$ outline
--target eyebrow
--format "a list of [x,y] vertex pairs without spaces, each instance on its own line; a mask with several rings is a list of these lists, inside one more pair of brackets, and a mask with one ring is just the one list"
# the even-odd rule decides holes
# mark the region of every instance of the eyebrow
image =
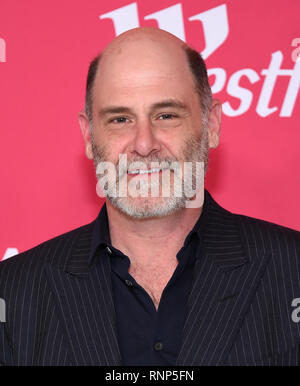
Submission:
[[[155,103],[154,103],[150,106],[150,110],[152,111],[163,108],[176,108],[182,110],[188,110],[187,105],[178,100],[172,99],[168,99],[163,101]],[[109,106],[99,110],[98,115],[102,116],[110,114],[127,114],[132,113],[131,109],[125,106]]]
[[130,113],[131,111],[131,109],[127,107],[123,106],[110,106],[99,110],[98,115],[101,116],[111,114],[117,114]]
[[173,99],[169,99],[167,100],[152,104],[151,106],[151,110],[154,110],[162,108],[169,108],[167,107],[175,108],[183,110],[187,110],[187,105],[178,100]]

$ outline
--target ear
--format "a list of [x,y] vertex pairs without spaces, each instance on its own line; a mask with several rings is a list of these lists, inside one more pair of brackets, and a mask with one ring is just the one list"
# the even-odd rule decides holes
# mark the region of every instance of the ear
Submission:
[[222,105],[220,101],[216,99],[213,99],[212,102],[208,115],[208,123],[209,143],[209,147],[211,148],[215,148],[219,145],[219,141],[221,128]]
[[92,150],[91,139],[90,126],[89,121],[85,112],[81,111],[78,116],[79,123],[83,137],[85,145],[85,152],[88,159],[93,159],[93,154]]

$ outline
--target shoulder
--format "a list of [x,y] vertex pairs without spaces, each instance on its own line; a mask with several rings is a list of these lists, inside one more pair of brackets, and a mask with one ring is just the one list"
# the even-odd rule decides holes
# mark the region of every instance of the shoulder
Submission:
[[45,264],[49,264],[57,266],[64,266],[74,246],[75,246],[79,239],[89,240],[91,237],[94,221],[92,222],[59,235],[41,243],[21,253],[6,260],[0,262],[0,283],[11,275],[17,275],[27,271],[35,272],[38,270],[42,269]]
[[281,260],[282,258],[296,260],[300,262],[300,232],[296,230],[271,222],[246,215],[232,212],[219,205],[215,200],[211,199],[212,209],[215,214],[215,220],[217,219],[224,224],[228,223],[231,227],[234,226],[246,250],[253,255],[260,255],[263,253],[271,254],[275,260]]
[[244,247],[251,259],[256,258],[261,259],[264,255],[269,257],[268,271],[273,282],[281,280],[283,286],[286,281],[296,284],[299,279],[297,272],[300,272],[300,232],[295,230],[278,224],[255,218],[239,214],[234,214],[235,220],[240,233],[240,236],[243,241]]
[[282,294],[288,293],[291,299],[293,298],[293,291],[300,291],[300,232],[296,230],[271,222],[241,214],[233,213],[225,209],[218,206],[218,210],[222,213],[222,219],[226,219],[230,224],[234,223],[245,255],[252,261],[265,259],[267,268],[265,272],[266,276],[266,280],[264,283],[264,290],[268,288],[272,296],[273,285],[282,290]]
[[300,242],[300,232],[294,229],[280,225],[275,223],[260,219],[240,214],[232,214],[235,218],[238,227],[250,238],[254,238],[267,240],[275,242],[275,240],[279,241],[285,240],[289,240],[298,243]]
[[239,230],[245,237],[249,239],[253,238],[258,239],[266,239],[270,238],[271,240],[278,239],[293,239],[294,241],[299,243],[300,239],[300,232],[294,229],[290,228],[271,222],[242,214],[235,213],[225,208],[215,201],[209,193],[210,202],[212,209],[216,214],[219,218],[226,219],[232,222],[232,220],[235,222],[236,226]]

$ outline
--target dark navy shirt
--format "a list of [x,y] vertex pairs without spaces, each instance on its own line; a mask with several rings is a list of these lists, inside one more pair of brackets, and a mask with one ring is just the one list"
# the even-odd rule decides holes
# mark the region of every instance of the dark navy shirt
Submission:
[[159,366],[174,366],[180,351],[182,330],[186,319],[188,300],[193,280],[193,270],[196,260],[201,258],[201,225],[203,225],[209,198],[206,190],[202,213],[191,232],[187,236],[183,245],[177,254],[178,264],[171,278],[167,284],[162,294],[158,309],[156,309],[150,296],[135,280],[128,272],[130,264],[130,258],[111,245],[108,223],[106,204],[104,204],[96,220],[93,232],[90,260],[104,258],[103,253],[109,256],[111,268],[111,279],[116,315],[118,342],[121,355],[122,365]]

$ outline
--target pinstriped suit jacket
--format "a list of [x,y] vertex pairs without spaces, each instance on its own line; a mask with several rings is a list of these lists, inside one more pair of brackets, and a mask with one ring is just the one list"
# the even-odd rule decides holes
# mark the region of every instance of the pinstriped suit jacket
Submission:
[[[284,227],[242,215],[233,214],[218,205],[206,190],[205,199],[209,200],[206,224],[202,231],[202,257],[196,266],[188,307],[188,313],[182,335],[182,344],[176,365],[300,365],[300,324],[292,320],[292,300],[300,297],[300,233]],[[6,300],[6,323],[0,323],[0,363],[6,365],[120,365],[121,361],[117,338],[115,313],[111,286],[109,256],[91,266],[87,264],[94,221],[88,224],[43,243],[10,259],[0,263],[0,297]]]

